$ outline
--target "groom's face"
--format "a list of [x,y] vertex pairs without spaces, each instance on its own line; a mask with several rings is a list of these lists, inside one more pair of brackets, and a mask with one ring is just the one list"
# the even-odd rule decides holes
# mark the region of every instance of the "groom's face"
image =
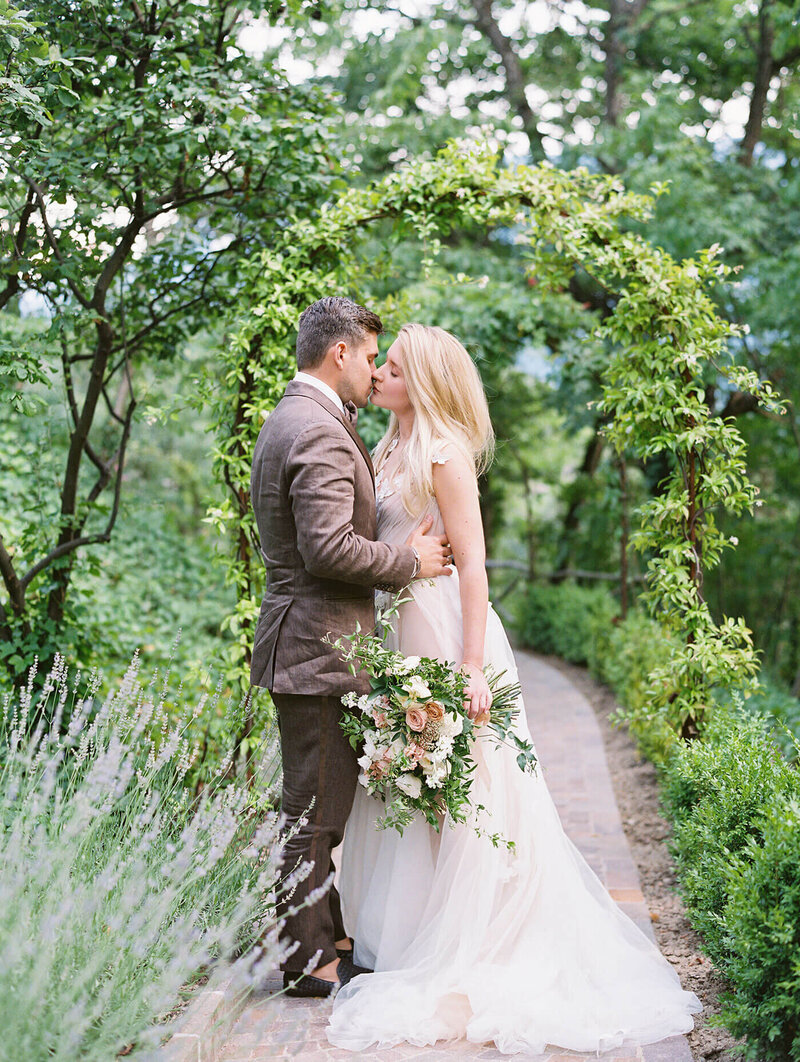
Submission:
[[366,407],[373,385],[373,374],[375,370],[375,363],[378,353],[377,334],[370,333],[360,342],[348,347],[343,366],[342,388],[346,393],[339,393],[344,401],[351,401],[358,407]]

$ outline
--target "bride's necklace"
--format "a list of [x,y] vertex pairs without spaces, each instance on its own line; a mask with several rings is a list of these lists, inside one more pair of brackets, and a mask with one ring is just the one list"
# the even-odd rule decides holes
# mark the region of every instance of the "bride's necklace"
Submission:
[[388,476],[386,472],[387,464],[391,456],[397,447],[400,440],[399,433],[392,440],[388,446],[379,470],[376,476],[376,484],[378,487],[378,500],[382,500],[395,493],[394,487],[392,486],[398,474],[400,466],[400,461],[398,461],[392,475]]
[[[398,433],[392,440],[387,448],[384,458],[381,465],[381,470],[384,474],[387,466],[392,455],[397,448],[400,441],[400,436]],[[394,479],[399,471],[403,458],[401,452],[398,456],[391,478]]]

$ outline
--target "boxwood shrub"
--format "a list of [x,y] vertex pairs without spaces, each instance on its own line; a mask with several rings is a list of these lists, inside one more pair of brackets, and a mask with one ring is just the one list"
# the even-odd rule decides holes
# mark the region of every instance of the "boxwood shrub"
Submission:
[[688,743],[679,738],[649,701],[648,676],[669,654],[671,638],[656,621],[635,609],[621,622],[608,589],[564,585],[531,589],[522,612],[521,636],[532,648],[589,665],[593,674],[613,688],[637,745],[659,768],[664,803],[673,823],[673,850],[689,917],[702,935],[706,952],[729,979],[731,990],[724,1003],[722,1018],[734,1036],[746,1038],[745,1056],[759,1062],[800,1062],[800,776],[796,767],[800,726],[800,702],[766,681],[762,692],[745,702],[733,691],[719,690],[700,739]]

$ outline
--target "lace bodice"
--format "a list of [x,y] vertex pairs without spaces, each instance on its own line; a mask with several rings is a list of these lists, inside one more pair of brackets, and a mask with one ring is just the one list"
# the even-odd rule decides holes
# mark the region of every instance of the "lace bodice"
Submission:
[[[394,542],[404,541],[412,529],[417,526],[425,515],[433,514],[434,518],[433,532],[443,533],[443,521],[435,498],[431,497],[427,505],[420,514],[412,516],[406,510],[403,504],[401,494],[401,484],[403,473],[403,462],[396,466],[392,475],[387,476],[385,472],[387,460],[396,447],[399,437],[395,437],[388,449],[383,463],[376,474],[377,535],[380,540]],[[431,461],[436,464],[445,464],[449,458],[444,446],[434,450]]]

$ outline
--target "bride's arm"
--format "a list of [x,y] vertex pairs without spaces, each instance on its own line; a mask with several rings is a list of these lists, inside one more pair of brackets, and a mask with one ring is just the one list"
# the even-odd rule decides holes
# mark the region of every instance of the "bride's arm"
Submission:
[[461,666],[470,679],[467,690],[469,716],[473,718],[487,711],[491,703],[491,696],[483,670],[485,637],[488,605],[488,583],[485,564],[485,543],[480,510],[476,476],[472,465],[464,455],[450,448],[446,462],[433,464],[433,483],[437,502],[443,518],[446,536],[450,543],[459,579],[463,621],[463,655]]

